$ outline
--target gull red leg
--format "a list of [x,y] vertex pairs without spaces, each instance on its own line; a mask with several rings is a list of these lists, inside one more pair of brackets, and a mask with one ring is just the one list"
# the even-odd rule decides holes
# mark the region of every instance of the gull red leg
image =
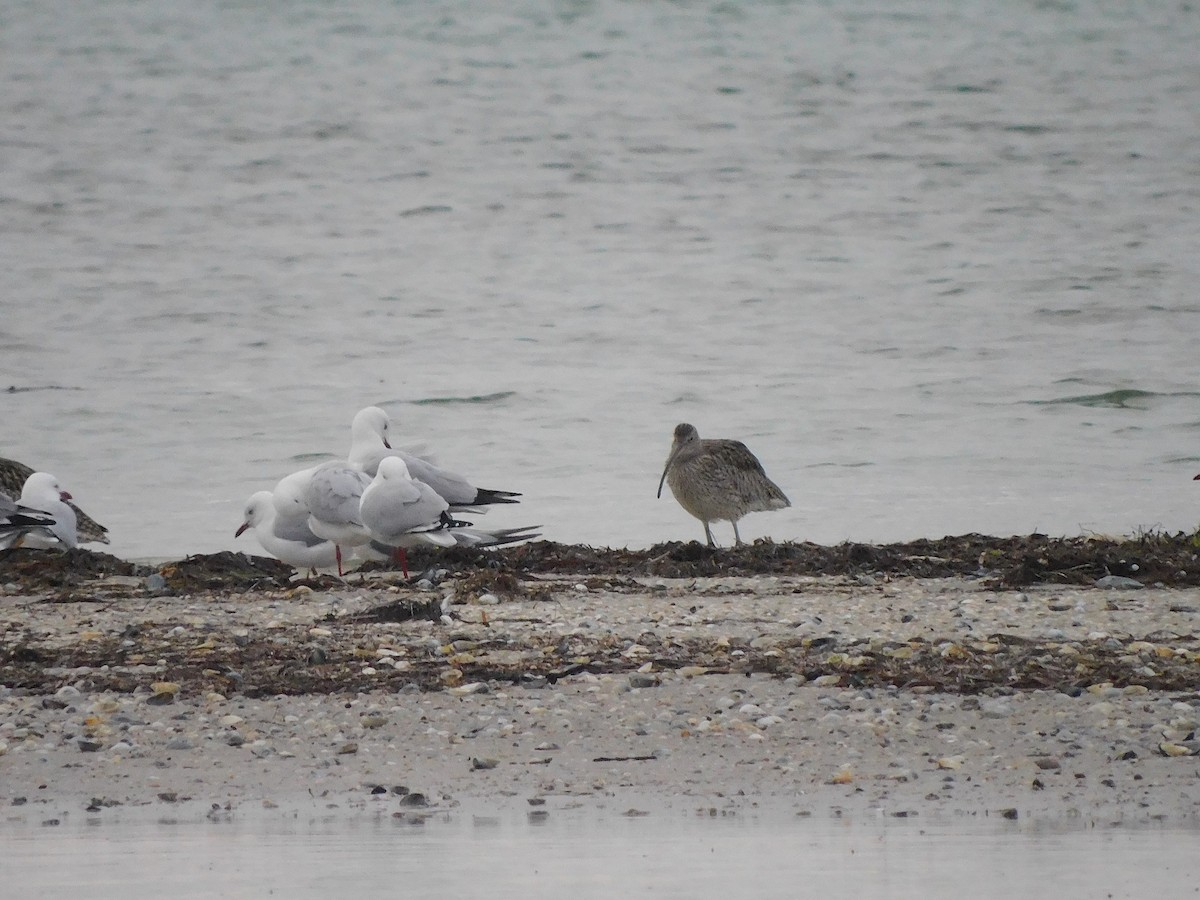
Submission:
[[393,554],[394,559],[400,563],[405,580],[409,578],[409,573],[407,563],[407,557],[405,549],[402,547],[395,547]]

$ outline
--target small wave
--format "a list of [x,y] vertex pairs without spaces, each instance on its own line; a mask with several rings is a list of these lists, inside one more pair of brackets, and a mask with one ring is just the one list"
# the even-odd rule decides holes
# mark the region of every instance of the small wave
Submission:
[[289,462],[302,463],[318,463],[330,460],[337,459],[336,454],[328,452],[305,452],[296,454],[289,458]]
[[411,401],[412,405],[422,406],[427,405],[472,404],[484,404],[503,401],[516,395],[516,391],[502,391],[488,394],[459,397],[437,397],[427,398]]
[[11,385],[5,389],[5,392],[11,394],[41,391],[80,391],[84,389],[77,386],[49,385],[25,386]]
[[424,205],[403,210],[399,214],[400,217],[409,217],[432,214],[452,212],[452,207],[447,205]]
[[1145,409],[1147,406],[1138,402],[1171,395],[1135,389],[1119,389],[1101,393],[1041,400],[1027,401],[1032,405],[1077,405],[1089,407],[1098,407],[1140,409]]

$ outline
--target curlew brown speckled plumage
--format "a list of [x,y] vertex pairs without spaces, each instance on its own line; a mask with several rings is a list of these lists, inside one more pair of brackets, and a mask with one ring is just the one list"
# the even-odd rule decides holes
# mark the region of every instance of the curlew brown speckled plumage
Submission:
[[[14,498],[19,497],[28,478],[36,470],[17,461],[0,457],[0,491]],[[76,512],[78,543],[97,542],[107,544],[109,540],[106,528],[95,521],[72,502],[68,501],[68,505]]]
[[673,443],[657,490],[660,498],[664,480],[678,502],[685,510],[703,523],[708,544],[716,547],[710,527],[710,521],[729,520],[733,526],[736,545],[742,543],[737,525],[738,520],[750,512],[780,509],[792,505],[781,489],[767,477],[760,462],[743,442],[726,439],[701,439],[696,428],[684,422],[675,427]]

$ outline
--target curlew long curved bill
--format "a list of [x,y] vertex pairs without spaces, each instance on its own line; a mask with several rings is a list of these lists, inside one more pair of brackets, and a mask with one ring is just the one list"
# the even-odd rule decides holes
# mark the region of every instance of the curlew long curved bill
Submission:
[[667,474],[671,466],[682,447],[681,446],[674,449],[669,456],[665,464],[657,491],[656,497],[661,499],[663,485]]

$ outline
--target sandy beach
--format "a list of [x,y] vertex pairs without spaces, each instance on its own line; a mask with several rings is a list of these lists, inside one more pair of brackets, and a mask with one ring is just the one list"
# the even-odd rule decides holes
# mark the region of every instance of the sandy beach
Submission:
[[678,578],[524,573],[517,579],[504,569],[442,574],[414,587],[388,572],[242,591],[178,593],[143,574],[94,578],[66,594],[8,582],[1,597],[0,802],[9,817],[37,824],[86,809],[107,817],[138,810],[183,817],[262,808],[385,809],[400,817],[459,802],[591,804],[632,809],[669,803],[714,810],[768,802],[813,817],[846,813],[1076,818],[1099,822],[1195,822],[1200,796],[1200,746],[1193,735],[1200,717],[1200,588],[1118,584],[1125,589],[1043,584],[1000,590],[987,578],[868,575],[736,575]]

